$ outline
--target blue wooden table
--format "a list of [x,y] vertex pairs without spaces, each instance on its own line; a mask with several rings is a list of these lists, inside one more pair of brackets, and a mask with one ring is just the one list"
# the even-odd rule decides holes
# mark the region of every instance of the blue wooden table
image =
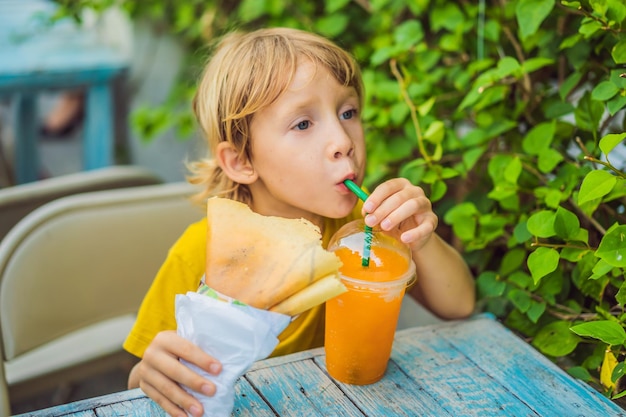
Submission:
[[86,101],[83,152],[83,165],[85,169],[98,168],[113,164],[114,124],[112,93],[113,81],[127,70],[127,60],[116,50],[103,44],[93,32],[82,30],[69,20],[60,21],[52,26],[46,24],[47,19],[56,11],[54,2],[42,0],[0,0],[0,96],[8,96],[12,99],[13,115],[11,121],[15,135],[15,175],[17,184],[38,180],[39,160],[37,149],[37,142],[39,126],[36,104],[37,93],[48,90],[64,90],[82,88],[86,93]]
[[[377,383],[366,386],[352,386],[337,382],[326,374],[323,348],[257,362],[238,382],[234,416],[266,417],[287,416],[505,416],[605,417],[626,415],[624,410],[586,384],[571,377],[487,314],[467,320],[407,329],[397,332],[392,355],[385,377]],[[137,389],[59,406],[21,416],[165,416],[164,411]]]

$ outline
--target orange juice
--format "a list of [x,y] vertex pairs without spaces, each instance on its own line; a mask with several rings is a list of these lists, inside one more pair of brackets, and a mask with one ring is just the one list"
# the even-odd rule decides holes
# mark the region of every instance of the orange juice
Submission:
[[331,248],[344,264],[340,269],[341,277],[348,291],[326,302],[326,325],[325,338],[326,366],[330,375],[341,382],[362,385],[375,382],[383,377],[390,355],[401,304],[406,287],[414,275],[414,266],[410,258],[410,252],[402,250],[396,247],[372,245],[369,266],[361,266],[361,251],[342,246]]

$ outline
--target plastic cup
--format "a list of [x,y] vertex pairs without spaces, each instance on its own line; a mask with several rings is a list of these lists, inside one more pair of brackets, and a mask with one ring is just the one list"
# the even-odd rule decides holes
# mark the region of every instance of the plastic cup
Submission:
[[361,266],[361,259],[365,234],[363,220],[357,220],[344,225],[331,239],[328,249],[334,252],[341,260],[340,276],[348,291],[326,302],[325,348],[327,369],[330,375],[337,380],[348,384],[363,385],[374,383],[383,377],[391,354],[392,345],[402,301],[406,288],[415,278],[415,267],[408,247],[396,239],[375,228],[372,237],[369,266]]

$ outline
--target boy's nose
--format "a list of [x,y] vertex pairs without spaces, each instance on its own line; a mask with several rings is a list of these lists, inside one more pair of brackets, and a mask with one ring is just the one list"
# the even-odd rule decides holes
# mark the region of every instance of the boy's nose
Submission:
[[[344,154],[340,153],[342,152],[336,151],[334,155],[334,158],[337,159],[341,158]],[[353,150],[353,148],[350,148],[346,154],[346,156],[352,156]]]
[[334,159],[338,159],[345,156],[352,156],[354,149],[354,143],[351,138],[343,128],[340,128],[331,133],[331,153]]

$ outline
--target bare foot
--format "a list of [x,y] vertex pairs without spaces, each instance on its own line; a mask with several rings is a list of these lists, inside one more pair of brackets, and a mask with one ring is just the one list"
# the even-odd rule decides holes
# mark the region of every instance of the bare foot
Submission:
[[61,95],[54,107],[46,117],[41,132],[48,136],[60,136],[68,133],[82,120],[84,101],[84,94],[81,92],[69,92]]

